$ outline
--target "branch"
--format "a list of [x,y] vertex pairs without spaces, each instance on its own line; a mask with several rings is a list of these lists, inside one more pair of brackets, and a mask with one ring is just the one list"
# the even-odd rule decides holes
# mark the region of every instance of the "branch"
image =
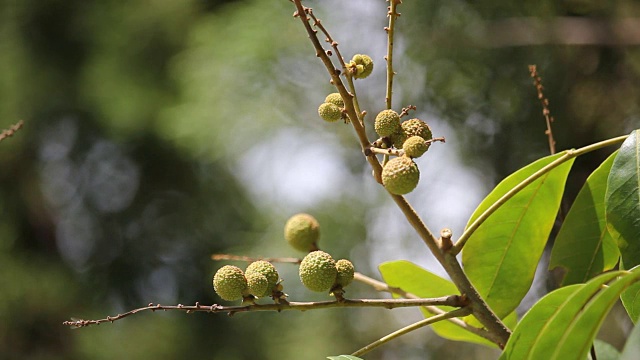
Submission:
[[441,321],[461,316],[469,315],[472,311],[468,308],[461,308],[452,311],[436,315],[425,319],[400,329],[366,346],[351,354],[353,356],[359,356],[369,352],[374,349],[398,337],[428,325]]
[[385,58],[387,62],[387,75],[386,98],[386,108],[391,110],[392,104],[392,94],[393,80],[395,73],[393,69],[393,51],[395,27],[396,18],[401,15],[396,10],[397,5],[401,4],[403,0],[387,0],[391,3],[388,9],[389,25],[385,28],[388,37],[387,48],[387,54]]
[[450,253],[454,256],[460,252],[473,233],[498,209],[505,203],[520,191],[543,175],[567,161],[571,159],[584,154],[604,147],[622,143],[629,135],[625,135],[603,141],[580,148],[576,150],[566,150],[565,154],[542,168],[531,175],[516,186],[506,193],[492,205],[483,212],[464,232],[453,247],[451,248]]
[[76,328],[85,327],[92,325],[98,325],[102,323],[116,321],[143,311],[155,311],[160,310],[167,311],[171,310],[184,311],[187,313],[197,312],[218,313],[227,313],[231,316],[240,312],[272,311],[295,310],[302,311],[331,308],[362,307],[379,307],[390,309],[409,307],[429,306],[434,305],[459,307],[463,305],[460,296],[456,295],[434,298],[412,299],[347,299],[330,301],[310,302],[285,302],[269,304],[251,304],[238,306],[204,305],[197,303],[193,306],[187,306],[182,304],[165,306],[159,304],[155,305],[151,303],[147,306],[132,310],[125,313],[96,320],[75,320],[62,322],[62,324]]
[[16,123],[17,124],[12,125],[9,129],[3,130],[0,134],[0,141],[12,136],[19,130],[23,127],[25,121],[21,120]]
[[[467,296],[472,303],[473,314],[489,331],[494,333],[499,340],[497,343],[499,347],[504,347],[510,335],[510,331],[492,311],[465,275],[460,265],[454,257],[453,262],[447,261],[440,250],[438,241],[403,196],[390,194],[407,219],[449,275],[461,293]],[[307,14],[310,10],[302,5],[300,0],[293,0],[297,10],[293,15],[300,18],[316,51],[316,55],[321,59],[331,77],[333,83],[339,91],[343,99],[347,99],[350,95],[339,77],[340,72],[334,66],[318,40],[316,32],[311,27]],[[345,108],[360,142],[362,151],[366,152],[370,145],[363,127],[360,123],[356,112],[352,101],[345,101]],[[375,154],[369,153],[366,157],[373,169],[374,176],[377,182],[382,184],[381,175],[382,168]],[[398,2],[401,0],[390,0]]]
[[547,129],[545,133],[548,137],[549,146],[550,150],[550,154],[553,155],[556,153],[556,142],[553,136],[551,123],[554,121],[554,118],[550,116],[550,112],[548,106],[550,101],[544,96],[543,91],[542,80],[537,71],[536,65],[529,65],[530,76],[534,79],[534,85],[537,91],[537,96],[541,103],[542,107],[542,112],[546,122]]
[[[316,55],[321,59],[331,77],[332,82],[338,91],[345,102],[345,110],[358,137],[363,152],[368,148],[370,143],[368,139],[364,128],[358,119],[358,113],[355,108],[353,100],[353,96],[345,87],[340,77],[340,71],[334,67],[332,62],[326,53],[317,37],[316,31],[311,28],[307,14],[311,10],[305,7],[301,4],[301,0],[293,0],[297,10],[294,14],[295,17],[299,17],[316,51]],[[382,180],[381,176],[382,168],[374,153],[365,157],[372,167],[375,180],[381,184]]]

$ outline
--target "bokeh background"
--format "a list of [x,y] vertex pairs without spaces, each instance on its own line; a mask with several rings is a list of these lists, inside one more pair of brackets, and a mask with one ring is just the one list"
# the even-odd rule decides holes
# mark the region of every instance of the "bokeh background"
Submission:
[[[223,314],[145,313],[110,324],[71,331],[61,323],[70,318],[101,318],[151,303],[218,303],[210,278],[222,264],[209,260],[213,252],[258,256],[301,256],[284,244],[282,229],[287,217],[304,210],[319,218],[322,229],[321,247],[338,258],[351,258],[359,271],[377,278],[378,263],[405,258],[444,275],[383,190],[373,182],[350,125],[323,123],[315,111],[332,87],[288,1],[258,0],[101,0],[4,0],[0,2],[0,129],[24,119],[24,129],[0,143],[0,359],[275,359],[290,358],[311,359],[351,352],[420,317],[418,310],[339,309],[297,313]],[[500,179],[549,151],[541,109],[526,66],[537,63],[555,121],[553,129],[560,150],[627,133],[640,125],[640,21],[639,0],[437,1],[406,1],[399,9],[394,107],[417,105],[416,115],[429,122],[436,136],[446,136],[447,144],[436,144],[418,163],[423,174],[419,188],[408,196],[433,231],[448,227],[459,235],[473,209]],[[365,52],[375,59],[374,75],[356,82],[361,106],[373,115],[384,108],[386,2],[382,0],[308,1],[339,43],[344,56]],[[496,358],[497,350],[442,340],[425,328],[371,353],[367,359]],[[607,149],[576,160],[567,189],[566,208],[589,172],[614,149]],[[277,265],[291,300],[325,299],[302,288],[294,265]],[[618,308],[608,321],[602,337],[619,348],[630,325]],[[520,312],[557,284],[542,260],[538,277]],[[354,284],[347,295],[354,297],[380,297],[362,284]]]

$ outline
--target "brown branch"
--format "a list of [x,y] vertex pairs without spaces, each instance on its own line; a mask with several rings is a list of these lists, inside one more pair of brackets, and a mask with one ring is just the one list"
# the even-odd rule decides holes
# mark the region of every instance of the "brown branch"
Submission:
[[[300,0],[293,0],[297,10],[293,15],[299,17],[316,51],[316,56],[318,56],[325,66],[331,78],[333,84],[337,89],[343,99],[346,99],[345,104],[345,110],[357,135],[363,152],[369,147],[369,141],[363,126],[358,119],[358,113],[355,108],[353,100],[353,96],[346,88],[340,77],[340,71],[335,68],[331,60],[324,50],[317,36],[317,33],[311,27],[307,13],[311,10],[302,5]],[[372,167],[376,181],[381,184],[382,180],[381,176],[382,168],[375,155],[373,154],[365,157]]]
[[543,91],[544,88],[542,84],[542,80],[537,71],[536,65],[529,65],[530,76],[534,79],[533,83],[537,91],[537,96],[541,103],[542,107],[542,112],[545,119],[547,128],[545,132],[548,138],[550,153],[552,155],[556,153],[556,143],[553,136],[552,129],[552,123],[554,122],[554,118],[550,116],[550,112],[548,107],[549,103],[548,99],[544,96]]
[[3,130],[0,134],[0,141],[12,136],[19,130],[23,127],[25,121],[21,120],[16,123],[17,124],[12,125],[9,129]]
[[[510,335],[510,331],[493,312],[471,283],[464,273],[461,266],[455,257],[445,259],[445,254],[440,250],[438,241],[412,207],[403,196],[390,194],[406,218],[452,279],[459,290],[471,300],[474,316],[490,331],[494,333],[499,340],[495,343],[502,348],[506,343]],[[295,17],[299,17],[316,51],[316,54],[324,64],[334,84],[344,100],[349,94],[340,77],[340,72],[336,69],[320,43],[315,30],[312,29],[307,14],[310,10],[301,4],[301,0],[292,0],[296,7]],[[363,127],[358,120],[358,116],[351,101],[345,101],[345,108],[360,142],[362,150],[373,169],[374,177],[378,182],[382,184],[381,175],[382,168],[374,153],[366,152],[370,145]]]
[[114,316],[107,316],[106,318],[94,320],[74,320],[62,322],[63,324],[74,328],[86,327],[92,325],[97,325],[108,322],[113,322],[144,311],[155,311],[159,310],[168,311],[183,311],[187,313],[197,312],[218,313],[226,313],[230,316],[241,312],[272,311],[295,310],[302,311],[331,308],[364,307],[374,307],[390,309],[409,307],[432,306],[432,305],[460,307],[465,305],[460,296],[456,295],[434,298],[410,299],[346,299],[330,301],[310,302],[284,302],[268,304],[250,304],[237,306],[205,305],[196,304],[192,306],[179,304],[173,305],[148,304],[148,306],[139,308]]

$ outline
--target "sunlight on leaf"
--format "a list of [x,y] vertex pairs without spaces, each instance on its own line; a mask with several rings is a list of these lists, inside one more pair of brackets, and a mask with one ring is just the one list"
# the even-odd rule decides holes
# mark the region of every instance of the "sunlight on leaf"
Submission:
[[[529,290],[539,261],[556,217],[564,189],[566,178],[573,163],[573,158],[542,176],[511,198],[487,219],[470,237],[462,252],[462,256],[465,272],[492,309],[500,317],[504,317],[515,309]],[[517,171],[502,181],[480,204],[469,220],[468,226],[503,195],[534,173],[563,155],[565,152],[540,159]]]

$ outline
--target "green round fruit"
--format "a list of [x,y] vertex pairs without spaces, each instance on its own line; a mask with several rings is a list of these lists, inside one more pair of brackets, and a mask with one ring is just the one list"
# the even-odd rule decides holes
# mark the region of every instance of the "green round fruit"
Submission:
[[336,264],[333,258],[325,252],[321,251],[314,251],[305,256],[300,265],[299,274],[301,280],[305,287],[312,291],[318,292],[322,292],[330,290],[336,281],[337,273]]
[[389,139],[390,139],[394,147],[398,149],[401,149],[403,145],[407,138],[406,134],[402,130],[400,131],[389,135]]
[[276,269],[272,264],[268,262],[263,260],[259,260],[248,265],[244,275],[249,283],[249,287],[251,290],[251,283],[250,279],[255,275],[264,276],[267,281],[267,285],[265,289],[262,293],[256,293],[252,292],[252,294],[258,297],[263,297],[270,296],[278,283],[279,279],[279,275]]
[[223,300],[232,301],[241,299],[246,295],[248,295],[248,283],[241,269],[235,266],[227,265],[218,270],[214,276],[213,281],[214,290]]
[[340,108],[344,108],[345,106],[344,102],[340,94],[338,93],[330,93],[325,99],[325,103],[330,103],[335,105],[339,107]]
[[418,136],[412,136],[405,141],[402,147],[405,154],[406,155],[412,158],[417,158],[421,156],[428,150],[429,146],[422,137]]
[[339,120],[342,116],[342,111],[337,105],[330,103],[324,103],[319,106],[318,111],[319,116],[324,120],[328,122],[335,122]]
[[383,168],[382,173],[382,179],[384,187],[391,193],[397,195],[403,195],[409,193],[417,186],[419,179],[419,170],[416,164],[408,157],[403,156],[394,158],[387,162]]
[[351,62],[355,64],[357,70],[355,75],[354,73],[354,78],[358,79],[362,79],[368,77],[372,73],[374,64],[372,59],[368,55],[360,54],[355,54],[352,59]]
[[398,114],[393,110],[384,110],[379,113],[378,114],[375,119],[374,126],[376,133],[381,136],[389,136],[395,133],[401,132],[402,128],[400,124],[400,118]]
[[402,123],[401,127],[408,138],[412,136],[419,136],[426,140],[432,140],[432,132],[429,126],[423,121],[419,119],[415,118],[406,121]]
[[354,277],[355,270],[353,265],[350,261],[345,259],[341,259],[336,262],[337,275],[336,280],[336,285],[340,285],[341,287],[345,287],[353,281]]
[[251,294],[257,297],[264,297],[268,290],[269,282],[265,276],[259,273],[253,273],[250,275],[245,275],[248,285],[248,289]]
[[299,213],[290,218],[285,225],[284,232],[285,238],[290,245],[294,248],[301,251],[306,252],[317,250],[317,244],[320,234],[318,221],[311,215],[303,213]]

